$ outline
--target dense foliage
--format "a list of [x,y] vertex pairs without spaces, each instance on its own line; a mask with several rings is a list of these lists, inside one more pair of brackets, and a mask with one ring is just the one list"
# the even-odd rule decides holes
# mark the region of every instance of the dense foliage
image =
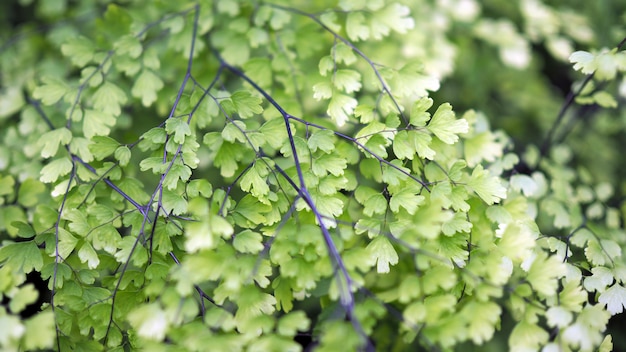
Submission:
[[251,1],[34,1],[2,2],[0,69],[0,295],[0,349],[10,351],[49,349],[64,351],[132,350],[213,351],[288,351],[417,350],[608,351],[626,344],[608,334],[626,305],[625,219],[623,141],[625,137],[626,55],[617,17],[626,7],[609,2],[429,0]]

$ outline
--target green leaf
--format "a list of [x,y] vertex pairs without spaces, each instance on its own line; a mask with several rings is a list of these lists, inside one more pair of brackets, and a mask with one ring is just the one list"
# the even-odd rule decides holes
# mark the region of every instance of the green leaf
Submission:
[[389,202],[390,209],[394,212],[397,213],[401,207],[405,209],[409,214],[413,215],[417,209],[419,205],[425,201],[425,197],[417,194],[418,190],[414,189],[411,187],[402,188],[399,192],[393,194]]
[[29,305],[35,303],[39,295],[33,284],[26,284],[26,285],[19,287],[13,295],[9,303],[9,309],[14,313],[18,313],[20,312]]
[[236,222],[239,226],[248,228],[257,226],[267,220],[263,214],[271,210],[271,206],[261,203],[251,195],[245,195],[238,203],[234,210],[234,214],[237,218]]
[[341,94],[334,94],[331,99],[328,107],[327,112],[339,127],[343,126],[352,114],[358,103],[357,100],[349,96]]
[[439,89],[440,85],[439,80],[435,78],[422,73],[422,69],[421,65],[412,64],[408,64],[398,71],[393,73],[392,79],[390,80],[393,94],[397,97],[403,97],[424,96],[428,95],[428,91],[435,91]]
[[71,39],[61,46],[61,51],[63,55],[71,59],[72,64],[78,67],[83,67],[91,61],[94,56],[95,50],[93,44],[90,40],[83,36],[79,36]]
[[626,305],[626,288],[620,285],[615,284],[602,293],[598,298],[598,302],[603,305],[606,305],[607,309],[611,314],[611,315],[615,315],[623,312],[624,308]]
[[545,330],[533,323],[525,321],[521,321],[514,328],[509,338],[509,347],[512,349],[518,349],[525,348],[529,350],[537,350],[548,341],[549,335]]
[[90,243],[85,242],[81,248],[78,252],[78,256],[82,263],[87,263],[90,269],[96,269],[100,263],[100,259]]
[[473,228],[473,224],[467,220],[467,215],[461,212],[459,212],[454,214],[454,218],[450,220],[443,224],[442,229],[443,234],[450,236],[456,233],[470,233],[471,229]]
[[464,119],[455,119],[455,115],[450,104],[446,103],[440,105],[430,121],[427,127],[433,134],[443,142],[447,144],[455,144],[458,140],[458,134],[463,133],[467,133],[469,130],[468,122]]
[[187,185],[187,193],[190,198],[196,197],[200,195],[206,198],[208,198],[212,195],[213,191],[211,183],[204,179],[195,179],[190,181]]
[[130,35],[125,35],[120,38],[116,41],[114,45],[114,49],[116,50],[118,55],[123,55],[127,54],[130,57],[136,59],[141,55],[143,49],[141,44],[139,40],[136,36]]
[[528,281],[537,292],[547,297],[552,297],[557,293],[558,283],[559,285],[557,278],[562,277],[565,273],[565,267],[561,260],[555,256],[548,257],[545,252],[540,252],[534,260],[528,272],[527,279]]
[[574,63],[573,70],[581,70],[582,73],[586,74],[590,74],[594,72],[596,68],[595,60],[595,56],[589,52],[583,51],[576,51],[569,56],[569,62]]
[[234,232],[234,228],[227,220],[220,216],[215,214],[211,214],[207,221],[190,222],[186,227],[185,235],[187,239],[185,242],[185,250],[189,252],[195,252],[204,249],[210,249],[215,247],[217,237],[230,238]]
[[54,77],[44,77],[42,80],[44,84],[42,86],[38,86],[33,92],[33,98],[41,100],[44,105],[53,105],[59,101],[69,90],[69,88],[66,83],[62,80],[58,78]]
[[256,114],[260,114],[264,111],[261,105],[263,101],[260,97],[254,96],[249,92],[245,90],[240,90],[232,94],[230,98],[234,105],[237,112],[241,118],[248,118],[253,116]]
[[469,318],[469,322],[467,330],[468,335],[476,345],[482,344],[492,339],[495,329],[499,324],[502,310],[500,306],[493,302],[482,302],[472,301],[464,307],[461,313]]
[[315,84],[312,88],[314,93],[313,97],[317,100],[321,100],[330,99],[333,95],[333,90],[331,84],[328,82],[322,82]]
[[27,274],[33,270],[40,271],[43,266],[43,260],[41,252],[34,241],[23,242],[4,244],[0,249],[0,262],[5,262],[5,265],[17,270],[20,270]]
[[106,136],[93,136],[90,143],[89,148],[90,151],[97,160],[101,160],[107,157],[112,154],[117,150],[120,145],[117,141],[110,137]]
[[372,259],[376,261],[377,265],[377,273],[389,273],[390,269],[390,265],[397,265],[399,258],[395,250],[387,238],[383,236],[378,236],[373,239],[367,247],[366,247]]
[[146,339],[159,341],[164,339],[166,334],[169,329],[170,321],[164,310],[160,307],[158,303],[150,303],[143,305],[141,305],[127,315],[128,320],[132,326],[136,329],[138,335]]
[[97,135],[99,136],[106,135],[110,134],[110,127],[115,125],[116,121],[115,117],[112,115],[103,111],[94,110],[90,109],[86,109],[84,113],[83,122],[83,132],[86,138],[90,139]]
[[347,166],[347,161],[345,158],[338,156],[334,154],[322,154],[319,158],[313,159],[312,170],[315,175],[319,177],[324,177],[328,172],[334,176],[339,176],[343,175],[345,170]]
[[500,200],[506,198],[507,195],[506,188],[502,186],[499,180],[496,176],[491,176],[489,171],[483,169],[482,165],[478,165],[473,171],[471,176],[467,181],[467,185],[485,202],[490,205],[500,202]]
[[408,133],[405,129],[404,131],[400,131],[395,135],[393,143],[393,151],[397,158],[402,159],[406,159],[413,160],[415,153],[416,155],[415,146],[409,142]]
[[163,162],[163,157],[149,157],[142,160],[139,165],[141,171],[152,170],[152,172],[156,174],[160,174],[165,173],[168,167],[168,164]]
[[346,24],[346,29],[348,36],[352,41],[367,40],[370,34],[369,28],[365,22],[365,17],[362,12],[349,12],[347,17]]
[[313,132],[307,141],[309,148],[313,153],[319,149],[327,153],[332,152],[335,148],[335,142],[336,138],[332,130],[320,129]]
[[535,180],[531,177],[527,175],[520,174],[511,176],[510,180],[510,184],[511,188],[515,190],[520,191],[527,197],[532,196],[537,193],[539,186]]
[[41,155],[44,158],[49,158],[57,154],[59,145],[64,146],[70,143],[72,139],[72,134],[70,130],[64,127],[63,128],[55,129],[47,132],[42,135],[38,142],[38,144],[42,146]]
[[174,135],[173,140],[177,143],[181,144],[185,142],[185,137],[191,135],[191,130],[185,118],[169,118],[166,122],[165,127],[166,133]]
[[246,126],[245,122],[239,120],[235,120],[227,124],[222,131],[221,135],[223,139],[229,142],[233,143],[238,142],[242,143],[246,143],[247,141],[245,133],[247,127]]
[[250,194],[260,200],[269,193],[270,190],[266,180],[264,178],[268,173],[265,167],[262,163],[255,163],[255,165],[246,172],[243,176],[240,181],[241,188],[243,191],[250,192]]
[[140,98],[143,105],[147,107],[151,105],[156,101],[157,97],[157,92],[163,88],[164,84],[160,77],[159,77],[150,70],[145,68],[136,79],[131,91],[132,96],[136,98]]
[[94,228],[92,235],[92,243],[95,250],[103,250],[110,254],[114,254],[117,250],[121,242],[121,237],[119,233],[115,227],[111,224],[107,224]]
[[22,338],[22,345],[24,349],[29,350],[49,349],[52,348],[56,337],[55,320],[54,313],[48,310],[37,314],[25,321],[25,333]]
[[428,97],[422,97],[414,102],[411,107],[410,114],[410,121],[411,125],[418,127],[422,127],[426,125],[426,124],[430,118],[430,114],[426,111],[431,108],[433,104],[433,100]]
[[596,103],[602,107],[607,108],[615,108],[619,105],[618,104],[614,97],[609,93],[605,91],[601,91],[594,93],[592,97],[595,102]]
[[496,140],[496,136],[492,133],[486,130],[485,132],[477,134],[465,139],[463,147],[464,147],[464,152],[468,165],[472,167],[483,161],[493,162],[498,158],[502,157],[503,152],[503,148]]
[[4,176],[0,176],[0,196],[10,195],[14,193],[14,191],[15,179],[10,175],[6,175]]
[[248,230],[244,230],[234,236],[233,246],[238,252],[256,254],[263,250],[264,246],[262,242],[262,237],[259,233]]
[[49,183],[56,182],[59,177],[67,175],[72,169],[73,165],[69,158],[66,157],[53,160],[43,167],[40,173],[40,181],[44,183]]
[[0,342],[3,346],[8,347],[22,336],[25,332],[25,328],[21,321],[19,317],[7,314],[2,314],[0,317]]
[[163,207],[167,214],[180,215],[186,212],[188,204],[184,197],[174,191],[167,189],[163,189],[162,203]]
[[591,271],[593,275],[585,277],[583,286],[587,291],[591,292],[595,291],[604,292],[607,287],[614,282],[614,278],[613,274],[610,269],[602,266],[592,267]]
[[557,307],[552,307],[547,310],[546,313],[547,322],[549,326],[554,327],[562,328],[567,327],[571,323],[573,316],[572,312],[560,306],[555,306]]
[[410,9],[406,6],[396,3],[392,3],[381,10],[375,13],[373,31],[372,36],[376,39],[380,39],[389,34],[389,28],[399,33],[406,33],[408,30],[413,28],[415,24],[414,20],[410,15]]
[[[273,81],[271,63],[269,59],[265,58],[252,58],[243,65],[244,73],[251,79],[261,87],[264,88],[270,87]],[[258,33],[259,28],[252,28],[249,33]],[[263,32],[266,38],[267,36],[266,32],[261,30],[261,34]]]
[[295,311],[281,317],[277,325],[277,331],[281,336],[291,337],[296,335],[297,331],[307,331],[311,323],[309,319],[303,311]]
[[[39,201],[42,194],[46,189],[45,185],[38,180],[30,178],[23,181],[20,185],[18,193],[18,203],[25,207],[32,207],[36,205]],[[0,185],[0,194],[2,193],[1,190],[2,187]]]
[[125,92],[113,83],[107,81],[97,89],[92,96],[93,108],[113,116],[119,116],[121,113],[121,105],[126,104],[127,98]]
[[129,162],[131,157],[131,153],[130,149],[126,146],[119,146],[115,151],[114,156],[119,162],[120,166],[126,166]]
[[319,69],[320,75],[325,76],[329,73],[327,72],[332,72],[335,68],[335,63],[332,57],[328,55],[321,58],[318,65]]
[[58,233],[58,239],[59,239],[57,247],[58,249],[58,254],[62,259],[66,259],[73,252],[79,240],[75,237],[68,231],[63,228],[59,228]]
[[140,267],[145,264],[148,260],[147,252],[145,248],[139,242],[138,244],[138,239],[132,236],[127,236],[122,239],[119,250],[114,255],[117,262],[121,263],[125,263],[131,259],[133,264]]
[[361,75],[357,71],[346,69],[339,69],[341,70],[336,70],[333,76],[333,82],[336,87],[348,93],[356,92],[361,89]]

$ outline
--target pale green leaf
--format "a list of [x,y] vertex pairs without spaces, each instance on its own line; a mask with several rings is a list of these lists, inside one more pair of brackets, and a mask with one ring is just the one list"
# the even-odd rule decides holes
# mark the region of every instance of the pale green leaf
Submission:
[[23,342],[22,346],[26,350],[52,349],[56,337],[55,320],[54,313],[49,310],[37,314],[25,321],[25,333],[22,340]]
[[93,108],[116,117],[121,114],[121,105],[126,104],[127,98],[125,92],[113,83],[107,81],[97,89],[92,96]]
[[[40,195],[46,190],[45,184],[44,186],[40,181],[30,178],[23,181],[20,185],[18,193],[18,203],[25,207],[31,207],[36,206],[40,199]],[[0,194],[2,194],[2,180],[0,177]]]
[[295,311],[281,317],[277,325],[277,332],[281,335],[285,336],[290,337],[294,336],[298,331],[307,331],[311,323],[309,319],[306,314],[302,311]]
[[163,208],[168,214],[179,215],[184,214],[187,210],[187,203],[186,199],[176,192],[171,190],[169,188],[163,189],[162,204]]
[[620,285],[616,284],[609,288],[601,294],[598,298],[598,302],[603,305],[606,305],[607,309],[611,314],[611,315],[615,315],[623,312],[623,311],[626,306],[626,288]]
[[328,82],[322,82],[318,83],[313,86],[314,98],[318,100],[329,99],[332,97],[333,93],[331,84]]
[[56,182],[60,176],[64,176],[70,173],[73,167],[72,161],[66,157],[54,159],[42,168],[40,174],[40,181],[44,183],[49,183]]
[[119,162],[120,166],[126,166],[129,162],[131,157],[131,153],[130,149],[126,146],[119,146],[115,151],[114,156]]
[[569,56],[569,61],[574,64],[573,68],[576,70],[581,70],[582,73],[586,74],[590,74],[594,72],[596,68],[595,61],[594,63],[595,56],[589,52],[583,51],[576,51]]
[[428,97],[422,97],[414,102],[411,107],[410,114],[410,121],[411,125],[419,127],[425,126],[430,118],[430,114],[426,111],[431,108],[433,104],[433,100]]
[[515,327],[509,337],[509,347],[513,350],[520,351],[529,350],[539,350],[540,347],[548,341],[549,335],[545,330],[533,323],[525,321],[520,321]]
[[170,320],[160,306],[156,303],[147,303],[149,304],[141,305],[128,314],[128,320],[132,326],[136,329],[138,335],[147,339],[159,341],[163,339],[169,328]]
[[387,238],[383,236],[378,236],[373,239],[367,247],[366,247],[371,257],[377,264],[377,273],[389,273],[390,269],[390,265],[397,265],[399,258],[395,250]]
[[390,209],[394,212],[398,212],[401,207],[405,209],[409,214],[413,215],[417,209],[419,205],[425,201],[425,197],[421,195],[416,194],[415,190],[408,188],[404,188],[398,192],[393,194],[389,202]]
[[94,56],[95,50],[93,44],[90,40],[83,36],[79,36],[71,39],[61,46],[61,51],[65,57],[69,57],[73,65],[80,67],[84,66],[91,61]]
[[619,105],[618,104],[614,97],[609,93],[605,91],[601,91],[594,93],[592,97],[595,102],[596,103],[602,107],[607,108],[615,108]]
[[17,316],[10,315],[6,314],[2,314],[0,317],[0,346],[9,346],[21,337],[25,333],[25,328],[21,321],[21,319]]
[[97,135],[97,136],[108,135],[110,132],[110,128],[116,124],[116,118],[112,115],[103,111],[95,110],[91,109],[87,109],[84,113],[83,124],[83,133],[88,140]]
[[468,122],[464,119],[456,119],[454,113],[450,104],[445,103],[440,105],[427,126],[428,129],[443,142],[447,144],[455,144],[458,140],[458,134],[469,132],[469,127]]
[[361,75],[357,71],[346,69],[340,69],[336,70],[333,76],[333,82],[336,87],[348,93],[356,92],[361,89]]
[[186,136],[191,136],[191,130],[185,118],[169,118],[166,122],[165,127],[166,133],[174,135],[173,140],[177,143],[181,144],[185,142]]
[[134,84],[131,90],[132,96],[141,99],[142,103],[145,107],[152,105],[157,98],[157,92],[163,88],[164,84],[160,77],[148,69],[144,69],[139,75],[136,79]]
[[256,254],[263,250],[264,246],[262,242],[262,237],[259,233],[249,230],[244,230],[234,236],[233,242],[233,246],[238,252]]
[[44,84],[42,86],[38,86],[33,92],[33,98],[41,100],[44,105],[52,105],[59,101],[64,95],[68,92],[69,88],[66,83],[62,80],[58,78],[52,77],[44,77],[42,80]]
[[[245,74],[253,80],[257,84],[261,87],[264,88],[271,86],[272,82],[272,72],[271,63],[269,59],[265,58],[252,58],[245,63],[243,67]],[[254,28],[250,31],[255,30],[261,30],[257,28]],[[261,33],[266,33],[265,31],[261,31]]]
[[511,188],[517,191],[521,191],[525,196],[529,197],[535,195],[537,192],[539,187],[536,181],[531,177],[527,175],[521,174],[517,174],[510,177],[510,184]]
[[82,263],[87,263],[90,269],[94,269],[98,267],[100,260],[97,254],[89,242],[85,242],[81,247],[81,248],[78,252],[78,256]]
[[331,99],[329,105],[327,112],[339,127],[343,126],[353,112],[357,105],[357,100],[349,96],[341,94],[334,94]]
[[473,171],[471,176],[467,182],[467,185],[485,202],[490,205],[500,202],[500,200],[506,198],[507,194],[506,189],[502,185],[497,177],[491,175],[489,171],[483,169],[482,165],[478,165]]
[[330,72],[334,71],[336,66],[334,61],[332,57],[327,55],[321,58],[318,65],[319,67],[319,71],[322,76],[325,76]]
[[57,153],[59,146],[64,146],[70,143],[72,139],[72,134],[70,130],[64,127],[52,130],[45,133],[39,138],[38,144],[42,146],[41,155],[44,158],[49,158],[53,156]]
[[365,17],[362,12],[358,12],[349,12],[347,17],[346,24],[346,29],[348,36],[352,41],[367,40],[369,37],[369,28],[365,22]]
[[136,36],[129,35],[125,35],[120,38],[116,41],[114,45],[114,49],[116,50],[118,55],[127,55],[132,58],[137,59],[141,54],[143,49],[141,44],[139,40]]
[[35,303],[39,295],[33,284],[29,283],[20,287],[13,293],[9,303],[9,309],[14,313],[18,313],[20,312],[29,305]]
[[339,42],[333,47],[332,54],[337,63],[343,63],[347,65],[350,65],[357,61],[357,58],[352,49],[352,48],[342,42]]
[[548,325],[552,327],[564,328],[570,324],[573,318],[572,312],[560,306],[558,306],[549,308],[546,312],[546,316]]
[[311,151],[314,152],[319,149],[327,153],[332,152],[335,148],[335,136],[332,130],[319,129],[312,133],[307,142]]

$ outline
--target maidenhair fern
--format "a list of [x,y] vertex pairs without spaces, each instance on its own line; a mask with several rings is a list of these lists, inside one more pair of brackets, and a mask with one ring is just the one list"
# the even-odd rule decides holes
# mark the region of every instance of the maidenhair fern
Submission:
[[509,346],[510,351],[612,350],[608,321],[626,307],[622,194],[618,176],[605,177],[584,167],[589,156],[567,137],[577,134],[575,104],[620,108],[615,83],[626,70],[623,42],[612,49],[577,51],[568,56],[574,68],[586,75],[565,99],[560,112],[543,115],[545,140],[519,147],[507,133],[492,127],[500,116],[490,116],[479,103],[456,110],[445,96],[447,83],[465,63],[452,61],[473,41],[497,53],[492,63],[506,74],[532,66],[532,46],[544,41],[549,54],[562,61],[576,41],[590,42],[588,28],[581,16],[534,1],[510,3],[507,11],[519,11],[524,26],[517,28],[512,20],[480,17],[478,4],[471,0],[434,3],[423,1],[256,2],[207,0],[191,3],[129,3],[122,5],[85,1],[78,5],[37,3],[35,16],[51,23],[33,32],[22,22],[0,52],[3,79],[0,118],[4,143],[0,148],[0,293],[6,303],[0,310],[0,347],[7,350],[203,350],[228,351],[449,350]]

